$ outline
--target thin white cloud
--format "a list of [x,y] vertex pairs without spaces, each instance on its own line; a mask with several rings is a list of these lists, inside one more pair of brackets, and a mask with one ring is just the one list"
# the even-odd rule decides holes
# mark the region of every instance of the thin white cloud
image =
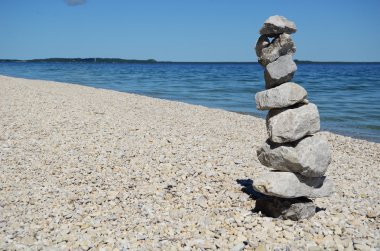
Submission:
[[86,0],[64,0],[66,4],[71,5],[69,6],[74,6],[81,5],[86,3]]

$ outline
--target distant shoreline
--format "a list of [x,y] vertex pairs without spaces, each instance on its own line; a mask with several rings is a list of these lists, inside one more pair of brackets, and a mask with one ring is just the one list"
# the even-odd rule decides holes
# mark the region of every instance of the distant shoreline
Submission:
[[[138,63],[153,64],[157,63],[178,64],[258,64],[258,62],[237,62],[231,61],[221,62],[215,61],[217,62],[209,61],[211,62],[174,61],[160,61],[153,59],[142,60],[138,59],[132,59],[110,58],[97,58],[56,58],[34,59],[21,60],[19,59],[0,59],[0,63],[6,63],[19,62],[26,63],[24,62],[37,63],[41,63],[39,62],[46,63]],[[299,64],[380,64],[380,62],[357,62],[335,61],[321,61],[299,60],[295,59],[295,62]]]

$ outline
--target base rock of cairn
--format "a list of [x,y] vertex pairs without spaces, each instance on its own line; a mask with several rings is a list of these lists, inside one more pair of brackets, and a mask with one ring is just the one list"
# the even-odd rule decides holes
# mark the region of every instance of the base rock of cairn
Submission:
[[264,68],[265,90],[257,93],[255,97],[257,110],[269,110],[266,120],[268,139],[257,151],[258,158],[261,163],[271,169],[256,179],[252,185],[255,190],[266,195],[256,201],[256,209],[271,217],[279,217],[285,219],[297,220],[310,218],[316,213],[316,207],[309,198],[316,198],[330,196],[334,191],[334,183],[324,176],[331,159],[331,152],[327,141],[321,135],[316,134],[320,129],[320,119],[317,106],[307,101],[307,91],[298,84],[290,82],[298,68],[292,58],[296,48],[291,36],[297,29],[294,23],[281,16],[272,16],[266,20],[260,31],[260,36],[256,44],[256,53],[259,62]]
[[286,199],[274,197],[265,196],[256,200],[256,205],[255,210],[260,211],[264,214],[270,217],[279,218],[286,220],[287,219],[293,220],[295,221],[312,217],[315,213],[317,209],[314,203],[310,199],[304,198],[300,198]]

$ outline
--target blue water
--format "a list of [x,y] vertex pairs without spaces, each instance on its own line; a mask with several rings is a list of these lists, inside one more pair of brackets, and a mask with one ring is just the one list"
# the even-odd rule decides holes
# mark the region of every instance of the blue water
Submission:
[[[237,112],[250,114],[264,118],[266,113],[256,110],[254,102],[254,94],[264,89],[263,70],[259,64],[224,64],[206,63],[202,64],[186,63],[127,64],[97,63],[21,63],[0,63],[0,74],[4,75],[34,79],[41,79],[80,84],[89,86],[145,95],[165,99],[174,100]],[[321,117],[321,125],[322,129],[354,137],[380,142],[380,64],[298,64],[298,70],[293,80],[305,87],[309,95],[308,99],[318,105]]]

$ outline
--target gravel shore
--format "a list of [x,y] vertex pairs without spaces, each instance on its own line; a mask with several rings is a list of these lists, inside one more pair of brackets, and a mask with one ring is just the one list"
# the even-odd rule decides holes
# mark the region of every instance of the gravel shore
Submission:
[[244,250],[380,250],[380,144],[322,132],[331,144],[333,160],[326,174],[336,185],[336,191],[331,197],[314,199],[319,211],[312,219],[296,222],[265,217],[255,210],[255,200],[259,195],[252,191],[252,183],[261,173],[269,171],[257,159],[256,150],[267,138],[264,120],[250,116],[214,109],[113,91],[39,80],[29,80],[0,76],[0,250],[7,250],[68,250],[202,250],[207,249]]

